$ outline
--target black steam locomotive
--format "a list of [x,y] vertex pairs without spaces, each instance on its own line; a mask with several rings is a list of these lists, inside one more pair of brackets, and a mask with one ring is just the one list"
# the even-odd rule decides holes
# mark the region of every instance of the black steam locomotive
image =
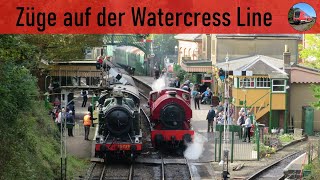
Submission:
[[105,91],[102,91],[101,95],[98,101],[99,103],[99,127],[96,135],[95,156],[102,158],[106,161],[109,159],[118,159],[125,160],[123,159],[133,160],[136,155],[142,150],[142,134],[140,126],[140,105],[139,92],[130,76],[124,74],[120,74],[113,77]]

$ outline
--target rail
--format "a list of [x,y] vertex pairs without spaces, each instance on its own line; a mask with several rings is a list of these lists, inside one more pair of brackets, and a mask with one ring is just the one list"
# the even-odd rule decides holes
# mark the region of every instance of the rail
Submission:
[[92,175],[93,171],[96,166],[96,163],[91,163],[90,167],[85,178],[83,179],[85,180],[89,180]]
[[100,176],[99,180],[103,180],[106,168],[106,165],[104,165],[103,169]]
[[188,167],[190,178],[190,180],[193,180],[193,176],[191,170],[189,162],[187,158],[185,158],[187,167]]
[[134,174],[134,164],[132,163],[130,167],[128,178],[128,180],[133,180]]
[[161,155],[161,180],[165,180],[165,170],[163,157]]
[[[303,149],[302,151],[298,151],[288,155],[281,159],[262,169],[248,178],[248,180],[250,180],[259,179],[263,177],[259,177],[264,173],[265,173],[269,171],[273,171],[272,168],[273,168],[279,164],[279,163],[292,157],[296,155],[299,155],[305,152]],[[281,175],[276,179],[284,179],[284,174],[283,174]]]

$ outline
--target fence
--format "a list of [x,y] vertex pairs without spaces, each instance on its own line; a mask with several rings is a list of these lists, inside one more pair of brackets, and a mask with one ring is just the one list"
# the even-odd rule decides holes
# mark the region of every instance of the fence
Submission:
[[[221,157],[223,157],[223,149],[228,149],[230,153],[230,158],[231,164],[235,160],[260,160],[260,142],[263,138],[263,131],[262,127],[265,127],[260,125],[255,121],[254,116],[250,116],[253,123],[250,134],[250,141],[245,141],[244,136],[245,128],[238,125],[216,125],[215,140],[215,161],[221,161]],[[226,134],[224,134],[224,127],[226,127]]]

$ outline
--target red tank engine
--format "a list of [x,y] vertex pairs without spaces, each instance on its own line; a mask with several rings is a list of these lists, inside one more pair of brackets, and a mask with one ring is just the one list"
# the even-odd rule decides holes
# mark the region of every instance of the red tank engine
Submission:
[[194,134],[194,132],[191,127],[192,110],[190,106],[190,93],[184,90],[176,88],[167,88],[160,91],[154,91],[150,92],[149,100],[150,112],[150,119],[153,128],[151,132],[152,143],[157,150],[160,147],[168,147],[176,149],[180,147],[184,147],[186,142],[191,142]]

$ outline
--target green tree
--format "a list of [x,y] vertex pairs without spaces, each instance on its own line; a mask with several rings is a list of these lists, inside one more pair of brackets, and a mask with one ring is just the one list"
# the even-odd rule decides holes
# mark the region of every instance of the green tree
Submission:
[[[30,69],[37,69],[36,64],[39,60],[39,48],[36,43],[29,42],[25,39],[26,35],[0,35],[0,90],[1,102],[0,111],[1,115],[0,120],[0,130],[1,134],[0,145],[0,151],[4,154],[0,158],[0,179],[59,179],[59,135],[56,127],[49,116],[46,116],[48,112],[44,108],[43,103],[40,99],[42,98],[38,91],[36,83],[37,79],[31,75]],[[68,165],[68,174],[71,175],[73,170],[81,168],[81,161],[69,156]]]
[[299,8],[295,8],[291,7],[288,14],[288,19],[289,23],[293,23],[294,21],[293,22],[294,11],[298,9]]
[[[305,35],[306,48],[303,48],[301,44],[300,47],[302,49],[300,52],[300,57],[305,61],[304,64],[305,65],[309,67],[320,69],[320,35],[316,34],[307,34],[309,35]],[[313,60],[310,60],[311,59]]]
[[[314,34],[307,34],[309,35],[305,35],[305,40],[307,44],[306,43],[306,48],[302,49],[300,53],[300,57],[306,61],[302,64],[304,65],[313,68],[320,69],[320,35]],[[318,101],[313,103],[313,106],[319,109],[320,107],[320,86],[314,85],[311,86],[311,87],[314,93],[314,97],[319,100]],[[312,59],[311,61],[307,59]],[[302,48],[302,46],[299,47]]]
[[175,53],[175,46],[177,46],[177,40],[174,38],[175,34],[157,34],[153,36],[154,38],[154,40],[153,45],[155,49],[155,53],[162,53],[164,55],[174,55]]
[[181,83],[182,81],[182,84],[185,80],[185,78],[187,74],[187,72],[182,69],[181,66],[175,64],[174,67],[174,72],[179,79]]

